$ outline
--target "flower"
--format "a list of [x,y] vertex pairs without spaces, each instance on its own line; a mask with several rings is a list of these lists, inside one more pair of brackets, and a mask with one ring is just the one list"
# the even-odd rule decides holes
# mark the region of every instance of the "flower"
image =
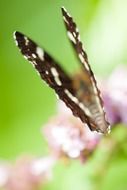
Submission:
[[104,100],[104,104],[108,119],[111,124],[114,124],[122,122],[123,123],[127,124],[127,119],[126,115],[127,109],[127,68],[124,66],[120,66],[116,68],[111,75],[108,80],[102,82],[102,87],[101,85],[103,100]]
[[7,162],[1,160],[0,163],[0,189],[4,187],[6,184],[8,180],[10,172],[10,164]]
[[30,157],[23,157],[18,160],[17,160],[15,165],[11,165],[9,172],[8,179],[4,185],[4,188],[7,190],[35,190],[39,189],[40,185],[46,181],[49,177],[51,173],[51,169],[54,164],[54,160],[52,157],[48,157],[36,159],[34,157],[34,159]]
[[58,105],[59,114],[55,117],[50,120],[48,124],[44,127],[44,132],[52,152],[56,157],[66,156],[70,158],[80,158],[81,160],[85,160],[88,156],[94,149],[98,142],[100,138],[99,134],[95,132],[91,132],[88,127],[83,124],[79,119],[74,117],[69,109],[65,106],[63,102],[59,101],[61,102]]

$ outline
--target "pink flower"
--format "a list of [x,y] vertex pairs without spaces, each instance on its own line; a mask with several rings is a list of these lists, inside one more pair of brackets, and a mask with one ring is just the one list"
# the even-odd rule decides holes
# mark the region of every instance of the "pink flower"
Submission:
[[4,161],[0,161],[0,190],[2,188],[7,184],[10,173],[10,166],[11,168],[10,164]]
[[35,190],[39,189],[40,185],[48,179],[51,172],[50,170],[54,163],[54,159],[53,159],[50,157],[35,159],[29,157],[26,157],[19,159],[14,166],[11,166],[9,175],[5,185],[5,189],[8,190]]
[[48,142],[51,149],[52,153],[58,157],[61,156],[67,156],[71,158],[79,158],[82,160],[86,159],[89,154],[93,151],[99,140],[100,136],[100,135],[95,132],[91,132],[88,127],[83,124],[79,119],[74,117],[69,109],[65,106],[63,102],[60,101],[60,105],[59,103],[58,106],[59,114],[55,117],[51,119],[49,123],[45,126],[44,131]]

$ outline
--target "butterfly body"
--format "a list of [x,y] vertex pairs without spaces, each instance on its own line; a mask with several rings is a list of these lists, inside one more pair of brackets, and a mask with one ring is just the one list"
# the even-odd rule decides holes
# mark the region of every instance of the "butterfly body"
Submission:
[[52,88],[53,88],[58,95],[60,99],[64,101],[66,105],[70,108],[75,116],[80,118],[83,123],[87,124],[90,129],[96,131],[103,133],[107,133],[109,130],[109,124],[105,118],[105,113],[103,108],[103,104],[102,100],[100,96],[100,92],[97,87],[96,81],[93,73],[88,62],[87,55],[83,48],[83,46],[80,40],[80,35],[75,23],[72,18],[63,7],[62,12],[65,25],[67,30],[67,34],[72,45],[76,53],[79,62],[81,66],[81,72],[73,77],[70,77],[61,67],[45,50],[41,48],[33,41],[29,38],[23,34],[19,32],[15,32],[14,36],[16,43],[24,57],[33,65],[40,75],[43,80]]

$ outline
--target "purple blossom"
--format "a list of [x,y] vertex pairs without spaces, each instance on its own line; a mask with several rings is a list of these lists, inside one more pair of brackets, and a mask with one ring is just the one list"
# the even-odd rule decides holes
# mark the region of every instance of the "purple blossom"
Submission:
[[127,118],[126,114],[127,110],[127,68],[124,66],[118,66],[120,67],[116,68],[108,79],[109,80],[103,81],[101,86],[104,103],[105,108],[109,122],[112,124],[120,123],[121,122],[127,124]]

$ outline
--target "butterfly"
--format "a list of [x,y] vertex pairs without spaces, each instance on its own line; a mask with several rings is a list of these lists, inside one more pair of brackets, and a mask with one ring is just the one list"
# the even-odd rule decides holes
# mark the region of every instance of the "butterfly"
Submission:
[[86,125],[93,131],[101,132],[105,134],[110,131],[110,126],[106,118],[105,112],[103,107],[103,103],[94,75],[88,62],[88,58],[86,53],[80,40],[80,36],[79,31],[73,19],[64,7],[61,8],[63,18],[67,32],[67,35],[72,45],[75,52],[80,63],[81,68],[81,72],[75,77],[70,77],[63,69],[45,50],[41,48],[33,41],[25,35],[17,31],[14,33],[14,37],[16,44],[25,58],[33,65],[40,75],[43,80],[53,89],[54,89],[56,93],[59,97],[66,105],[66,106],[70,108],[74,116],[80,118],[82,122]]

